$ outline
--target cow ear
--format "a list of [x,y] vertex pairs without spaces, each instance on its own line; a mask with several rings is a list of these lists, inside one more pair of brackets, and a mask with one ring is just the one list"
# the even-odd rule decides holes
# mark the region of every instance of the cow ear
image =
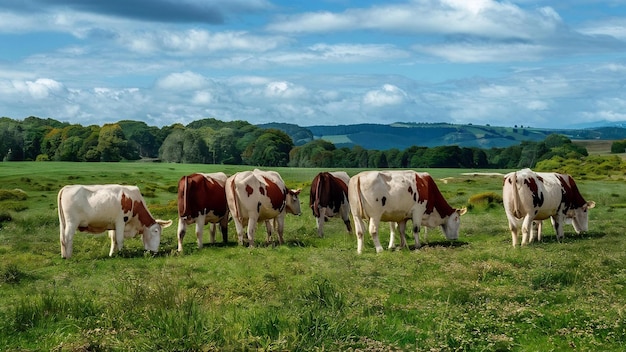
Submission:
[[156,221],[162,228],[166,228],[172,225],[173,221],[171,220],[165,220],[157,219]]
[[464,215],[467,211],[467,209],[468,208],[464,207],[460,209],[455,210],[460,214],[458,215]]
[[588,201],[586,204],[587,209],[591,209],[595,207],[596,203],[593,201]]
[[295,190],[291,190],[291,193],[295,195],[299,195],[301,191],[301,189],[297,189]]

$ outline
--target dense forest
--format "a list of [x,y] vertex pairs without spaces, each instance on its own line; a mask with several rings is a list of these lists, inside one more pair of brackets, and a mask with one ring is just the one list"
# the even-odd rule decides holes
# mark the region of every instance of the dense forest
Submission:
[[[21,161],[25,160],[48,161],[107,162],[146,160],[180,163],[239,164],[266,166],[359,168],[420,168],[443,167],[482,168],[510,168],[533,167],[540,161],[558,157],[569,159],[579,159],[588,155],[585,148],[574,144],[565,136],[558,134],[550,134],[542,141],[523,141],[519,144],[503,148],[482,149],[475,147],[461,147],[454,145],[430,147],[413,146],[405,149],[367,150],[359,146],[338,148],[328,141],[317,139],[304,143],[306,136],[294,136],[287,131],[256,126],[244,121],[226,122],[211,118],[195,121],[187,125],[175,124],[158,128],[139,121],[124,120],[111,124],[85,126],[30,116],[21,121],[6,117],[0,118],[0,155],[4,161]],[[304,144],[294,145],[294,138]],[[294,132],[302,134],[302,129]]]

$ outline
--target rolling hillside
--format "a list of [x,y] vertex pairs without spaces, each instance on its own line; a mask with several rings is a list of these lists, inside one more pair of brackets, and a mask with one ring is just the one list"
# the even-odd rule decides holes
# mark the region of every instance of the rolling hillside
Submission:
[[338,148],[358,145],[366,149],[385,150],[396,148],[402,150],[412,146],[420,146],[431,147],[445,145],[456,145],[464,147],[477,147],[481,148],[506,147],[526,141],[542,141],[549,135],[555,133],[562,134],[573,140],[607,140],[626,139],[626,128],[620,127],[604,127],[577,129],[545,129],[522,127],[509,127],[470,125],[457,125],[445,123],[396,123],[388,125],[376,124],[365,124],[326,126],[314,126],[302,127],[295,125],[274,123],[259,126],[266,128],[274,128],[282,130],[289,134],[297,145],[301,145],[313,139],[323,139],[335,144]]

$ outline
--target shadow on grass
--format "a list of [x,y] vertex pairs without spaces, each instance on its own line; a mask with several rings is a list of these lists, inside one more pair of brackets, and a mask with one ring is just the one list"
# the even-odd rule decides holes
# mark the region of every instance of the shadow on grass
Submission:
[[[461,247],[465,246],[469,244],[469,242],[463,241],[452,241],[442,240],[440,241],[433,241],[425,242],[421,243],[421,245],[420,249],[427,248],[434,248],[438,247],[447,248],[454,248]],[[415,250],[415,245],[411,245],[410,244],[409,249],[414,250]]]
[[541,241],[534,240],[533,243],[550,243],[569,242],[587,240],[591,239],[602,238],[606,236],[606,232],[592,231],[577,234],[574,232],[566,232],[564,235],[564,239],[558,241],[555,234],[543,235]]

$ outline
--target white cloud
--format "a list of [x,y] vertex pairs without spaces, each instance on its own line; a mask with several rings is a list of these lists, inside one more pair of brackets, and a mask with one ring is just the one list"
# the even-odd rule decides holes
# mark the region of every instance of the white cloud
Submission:
[[407,99],[407,94],[401,89],[394,85],[390,84],[384,84],[381,89],[375,90],[370,91],[366,93],[363,99],[363,104],[375,107],[379,107],[391,105],[397,105],[402,103]]
[[196,90],[205,87],[207,84],[207,80],[204,76],[188,71],[177,73],[172,73],[162,78],[157,81],[156,86],[161,89],[170,90],[182,91],[189,90]]
[[289,82],[285,81],[275,81],[267,84],[265,88],[265,94],[267,97],[280,98],[290,99],[297,98],[303,96],[307,91],[302,87],[297,86]]
[[19,92],[27,92],[32,98],[37,99],[42,99],[47,98],[51,95],[56,94],[61,92],[64,88],[62,84],[52,79],[44,78],[40,78],[34,81],[22,81],[16,80],[12,82],[15,89]]

